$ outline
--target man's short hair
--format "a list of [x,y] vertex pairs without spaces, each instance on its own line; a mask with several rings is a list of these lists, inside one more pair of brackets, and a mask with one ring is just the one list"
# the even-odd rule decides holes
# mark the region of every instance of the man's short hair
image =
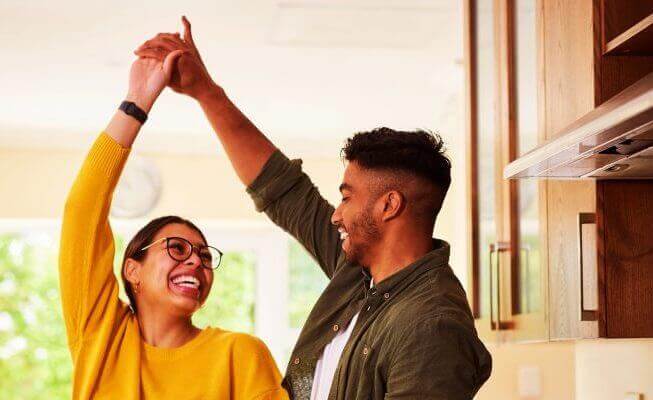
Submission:
[[437,134],[425,130],[407,131],[397,131],[386,127],[382,127],[366,132],[360,132],[349,138],[341,152],[342,157],[349,162],[355,161],[358,165],[366,169],[398,175],[406,175],[417,178],[431,186],[429,199],[421,205],[422,212],[434,222],[451,182],[451,162],[445,154],[442,138]]

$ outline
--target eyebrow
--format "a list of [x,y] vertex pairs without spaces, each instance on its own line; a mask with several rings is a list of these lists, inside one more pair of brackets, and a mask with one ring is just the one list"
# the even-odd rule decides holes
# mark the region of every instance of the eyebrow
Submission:
[[339,191],[342,192],[342,191],[347,190],[351,191],[352,189],[351,185],[350,185],[346,183],[342,183],[339,187]]

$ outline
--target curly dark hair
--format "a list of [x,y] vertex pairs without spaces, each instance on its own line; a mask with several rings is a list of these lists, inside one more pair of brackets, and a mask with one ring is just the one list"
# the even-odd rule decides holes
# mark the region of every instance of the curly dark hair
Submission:
[[428,207],[427,214],[431,216],[434,222],[451,182],[451,163],[445,152],[443,140],[438,134],[423,130],[409,131],[399,131],[384,127],[369,131],[356,133],[353,137],[349,138],[341,152],[341,157],[350,162],[354,161],[360,166],[367,169],[407,174],[421,178],[434,187],[433,200]]

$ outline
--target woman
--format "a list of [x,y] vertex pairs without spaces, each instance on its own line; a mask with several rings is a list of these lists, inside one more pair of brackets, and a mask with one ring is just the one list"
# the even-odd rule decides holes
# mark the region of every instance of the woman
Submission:
[[152,59],[138,59],[132,65],[126,101],[94,143],[69,194],[64,210],[60,256],[60,277],[63,308],[69,346],[74,364],[73,399],[242,399],[246,400],[287,399],[287,395],[280,385],[280,375],[267,347],[259,340],[245,334],[227,332],[217,328],[198,329],[190,320],[209,295],[213,281],[213,269],[219,264],[221,253],[207,245],[205,237],[195,225],[178,217],[165,217],[153,220],[138,232],[128,245],[123,263],[122,273],[131,308],[118,299],[118,283],[112,271],[115,248],[108,217],[112,194],[142,123],[158,96],[169,81],[174,63],[183,51],[168,54],[163,62]]

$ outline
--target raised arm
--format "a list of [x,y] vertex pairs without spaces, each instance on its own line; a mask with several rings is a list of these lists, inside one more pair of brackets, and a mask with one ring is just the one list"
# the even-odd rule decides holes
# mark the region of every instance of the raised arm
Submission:
[[[61,295],[69,345],[74,357],[80,340],[92,331],[110,335],[112,325],[121,314],[127,313],[126,307],[121,307],[118,297],[118,286],[113,272],[114,242],[108,218],[112,195],[141,124],[134,118],[121,111],[117,111],[106,128],[99,136],[90,150],[67,197],[63,215],[59,260]],[[131,66],[129,91],[126,100],[133,102],[145,112],[149,112],[155,100],[168,81],[174,60],[182,53],[170,54],[164,65],[156,60],[138,60]]]
[[227,96],[223,88],[214,82],[207,70],[194,42],[189,21],[183,17],[185,30],[183,39],[176,35],[162,33],[145,43],[134,52],[140,56],[161,60],[171,51],[184,50],[184,55],[180,58],[170,84],[173,90],[187,95],[198,101],[222,144],[236,173],[254,199],[258,210],[263,211],[278,225],[299,240],[318,262],[328,276],[333,276],[341,251],[338,231],[329,223],[334,208],[323,198],[307,176],[301,170],[300,161],[289,161],[234,104]]

